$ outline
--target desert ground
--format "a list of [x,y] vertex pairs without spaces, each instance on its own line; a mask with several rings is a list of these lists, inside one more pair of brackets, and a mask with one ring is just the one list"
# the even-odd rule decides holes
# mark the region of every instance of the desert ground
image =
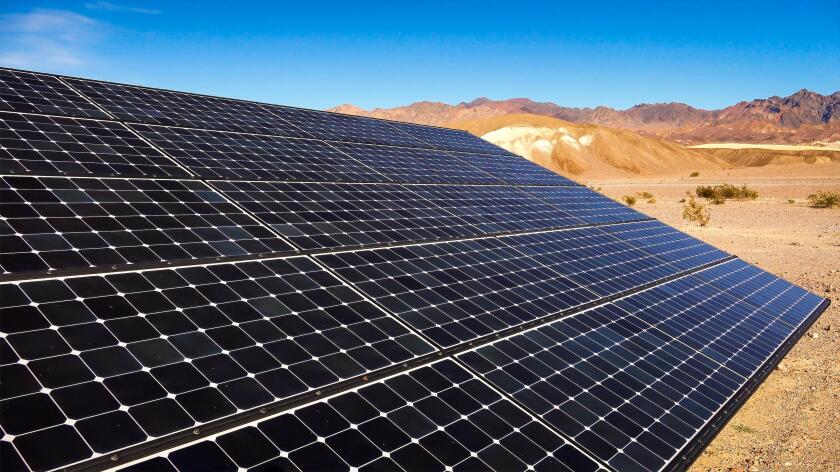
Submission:
[[[615,199],[642,191],[653,192],[657,201],[651,204],[638,199],[637,209],[831,300],[832,304],[695,462],[690,471],[759,471],[840,470],[840,319],[840,209],[817,209],[807,206],[807,196],[818,190],[840,192],[840,164],[815,165],[801,164],[703,172],[697,177],[682,176],[590,181],[585,183],[601,188],[601,192]],[[699,185],[720,183],[745,184],[759,192],[759,198],[752,201],[728,201],[722,205],[711,205],[711,222],[706,228],[683,220],[681,198]]]

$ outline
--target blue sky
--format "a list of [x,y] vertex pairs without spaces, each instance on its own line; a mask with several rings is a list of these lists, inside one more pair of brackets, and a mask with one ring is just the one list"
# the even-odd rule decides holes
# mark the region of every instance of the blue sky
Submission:
[[796,2],[755,1],[593,2],[464,1],[448,3],[434,1],[342,2],[289,2],[70,1],[4,0],[0,6],[0,65],[314,108],[351,103],[367,108],[397,106],[424,99],[454,103],[484,96],[496,99],[524,97],[571,106],[607,105],[622,109],[642,102],[679,101],[706,108],[723,107],[744,99],[789,94],[803,87],[825,94],[840,90],[840,4],[837,0]]

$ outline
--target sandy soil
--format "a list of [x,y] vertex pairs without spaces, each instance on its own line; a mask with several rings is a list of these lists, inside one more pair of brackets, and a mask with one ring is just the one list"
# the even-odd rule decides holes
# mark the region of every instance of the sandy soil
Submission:
[[840,149],[840,143],[834,142],[824,142],[813,145],[794,145],[772,144],[731,143],[707,143],[699,145],[687,146],[691,148],[708,149],[717,149],[721,148],[728,149],[759,149],[782,150],[790,151],[809,150]]
[[[814,209],[807,206],[805,198],[816,190],[840,191],[840,176],[834,172],[820,173],[819,177],[804,177],[787,166],[776,166],[788,169],[778,169],[763,177],[746,177],[756,172],[723,171],[717,177],[607,181],[589,182],[613,198],[642,191],[653,192],[658,200],[654,205],[640,201],[635,207],[646,213],[776,274],[832,300],[832,304],[711,444],[692,466],[691,471],[840,470],[840,320],[840,209]],[[700,184],[723,182],[739,185],[745,183],[760,192],[760,199],[747,202],[728,201],[723,205],[711,206],[711,224],[702,228],[681,218],[682,205],[677,201]]]

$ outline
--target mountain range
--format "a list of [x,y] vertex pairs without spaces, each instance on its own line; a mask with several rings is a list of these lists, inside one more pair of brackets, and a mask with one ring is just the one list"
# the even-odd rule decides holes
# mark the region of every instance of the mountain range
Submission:
[[693,107],[683,103],[667,103],[641,104],[622,110],[601,106],[590,108],[565,107],[549,102],[537,102],[527,98],[500,100],[481,98],[453,105],[439,102],[424,101],[394,108],[377,108],[369,111],[349,104],[341,105],[331,109],[336,112],[426,124],[452,126],[462,122],[513,114],[525,114],[547,116],[574,123],[585,123],[627,130],[688,145],[721,142],[802,144],[808,143],[840,141],[840,91],[827,96],[804,89],[786,97],[777,96],[740,102],[722,109],[708,110]]

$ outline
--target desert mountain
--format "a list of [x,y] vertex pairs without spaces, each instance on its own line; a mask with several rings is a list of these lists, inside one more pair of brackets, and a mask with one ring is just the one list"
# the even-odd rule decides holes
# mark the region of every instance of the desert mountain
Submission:
[[498,100],[482,98],[453,105],[437,102],[419,102],[398,108],[365,110],[351,105],[342,105],[331,109],[338,112],[426,124],[441,125],[511,114],[527,114],[548,116],[575,123],[588,123],[633,131],[686,144],[698,144],[714,142],[783,143],[799,144],[820,141],[840,141],[840,92],[823,95],[803,89],[787,97],[773,97],[740,102],[720,110],[703,110],[681,103],[640,104],[624,110],[617,110],[609,107],[583,108],[563,107],[550,102],[538,102],[525,98]]
[[691,149],[672,143],[633,132],[588,124],[578,124],[543,115],[525,114],[506,114],[499,116],[462,121],[451,126],[466,130],[545,167],[576,179],[620,177],[636,175],[687,174],[694,171],[727,167],[726,162],[701,149]]

